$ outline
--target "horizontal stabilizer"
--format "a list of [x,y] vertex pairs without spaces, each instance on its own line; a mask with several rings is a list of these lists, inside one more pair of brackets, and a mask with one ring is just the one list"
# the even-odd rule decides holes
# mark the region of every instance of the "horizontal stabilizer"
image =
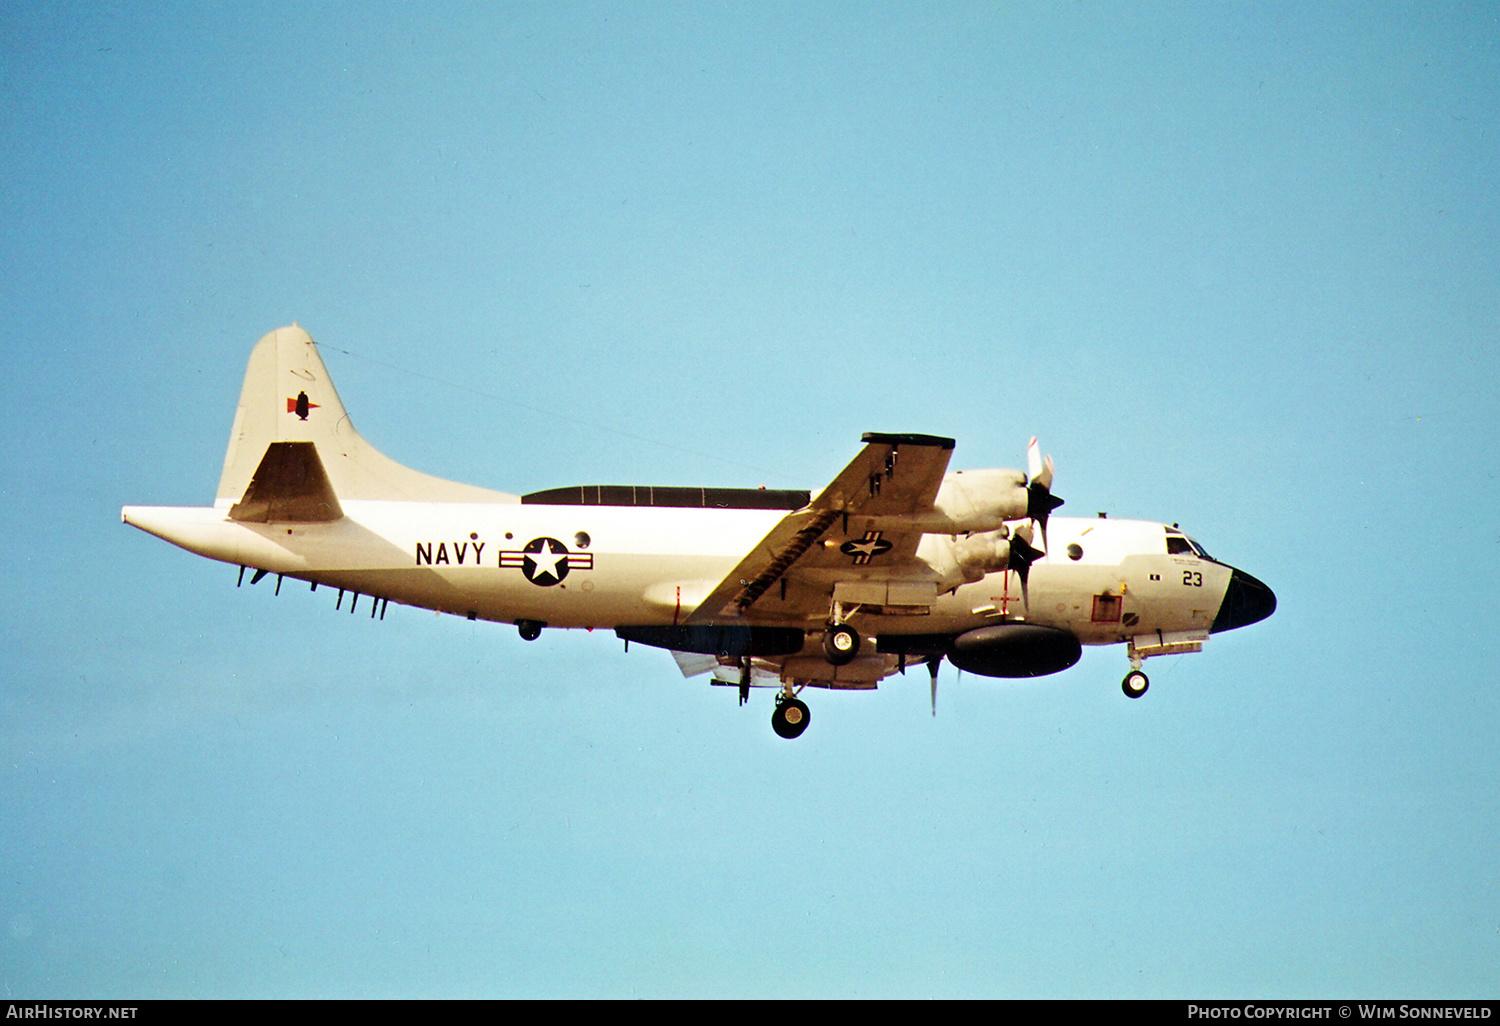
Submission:
[[229,510],[231,520],[259,523],[280,522],[324,523],[339,519],[344,516],[314,442],[271,442],[262,458],[242,499]]

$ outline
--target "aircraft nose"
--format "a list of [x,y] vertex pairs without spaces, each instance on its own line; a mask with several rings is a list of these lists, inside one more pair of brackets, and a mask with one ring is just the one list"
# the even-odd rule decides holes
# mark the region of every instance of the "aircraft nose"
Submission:
[[1210,629],[1211,633],[1225,631],[1255,623],[1270,616],[1276,608],[1275,595],[1267,585],[1245,572],[1232,568],[1232,575],[1216,617]]

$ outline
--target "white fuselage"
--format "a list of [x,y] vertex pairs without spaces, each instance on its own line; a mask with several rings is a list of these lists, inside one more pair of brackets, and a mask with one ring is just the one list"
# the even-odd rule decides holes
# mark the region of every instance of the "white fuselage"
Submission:
[[[417,607],[497,622],[535,621],[554,627],[598,628],[681,623],[784,515],[783,510],[544,505],[515,503],[425,503],[351,500],[343,503],[344,517],[330,523],[248,523],[230,520],[224,508],[125,507],[123,520],[202,556]],[[953,633],[1004,620],[1022,620],[1067,629],[1086,644],[1108,644],[1146,633],[1208,632],[1227,586],[1232,569],[1189,552],[1168,555],[1163,525],[1140,521],[1054,517],[1048,531],[1048,554],[1031,568],[1026,596],[1015,571],[994,572],[945,594],[923,615],[860,614],[855,621],[866,634]],[[772,587],[746,612],[746,622],[813,626],[777,613],[788,593]],[[928,559],[947,536],[926,535],[917,555]]]

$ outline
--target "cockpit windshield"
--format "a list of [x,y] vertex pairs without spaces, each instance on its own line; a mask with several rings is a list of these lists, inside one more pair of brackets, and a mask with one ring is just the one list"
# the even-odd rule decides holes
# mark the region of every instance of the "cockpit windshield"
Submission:
[[1202,559],[1217,562],[1197,541],[1185,535],[1170,530],[1166,537],[1168,555],[1195,555]]

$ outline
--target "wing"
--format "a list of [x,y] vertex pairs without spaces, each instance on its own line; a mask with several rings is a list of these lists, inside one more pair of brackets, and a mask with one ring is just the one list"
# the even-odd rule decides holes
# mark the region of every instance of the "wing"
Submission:
[[922,534],[914,518],[931,511],[955,444],[953,439],[925,435],[865,433],[865,447],[845,469],[805,507],[784,517],[691,614],[687,623],[705,623],[744,618],[794,620],[827,616],[833,601],[925,611],[934,599],[936,574],[915,556]]

